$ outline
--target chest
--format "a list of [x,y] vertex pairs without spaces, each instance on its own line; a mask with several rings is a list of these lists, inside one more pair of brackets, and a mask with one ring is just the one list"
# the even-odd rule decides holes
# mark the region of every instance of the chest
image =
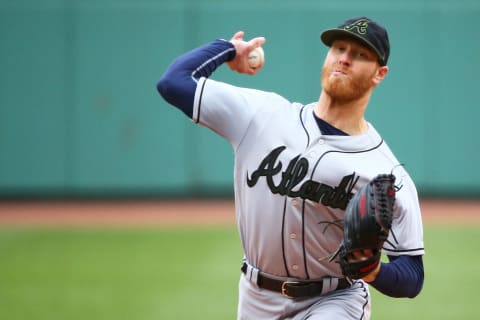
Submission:
[[246,184],[248,188],[267,188],[271,193],[296,198],[319,202],[332,208],[344,209],[358,185],[365,183],[378,169],[378,156],[375,151],[363,152],[351,152],[332,147],[327,141],[317,142],[305,148],[301,148],[295,145],[272,145],[262,150],[259,148],[246,159],[244,169],[246,177]]
[[372,143],[371,137],[335,137],[322,135],[313,117],[303,117],[292,112],[288,114],[277,114],[267,121],[259,120],[253,123],[246,137],[247,144],[236,153],[236,168],[240,183],[244,183],[243,188],[255,189],[259,191],[318,202],[333,208],[344,208],[353,194],[359,187],[369,180],[381,170],[391,171],[391,165],[382,155],[383,144],[380,138],[377,143]]

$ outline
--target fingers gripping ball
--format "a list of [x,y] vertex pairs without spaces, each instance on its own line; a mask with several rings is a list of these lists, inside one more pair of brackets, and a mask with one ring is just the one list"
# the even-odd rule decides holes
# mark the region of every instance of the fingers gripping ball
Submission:
[[258,68],[262,67],[264,63],[264,51],[262,47],[258,47],[254,49],[253,49],[248,56],[248,63],[250,67],[255,69]]
[[359,279],[366,276],[377,267],[380,262],[381,250],[384,243],[387,238],[392,225],[393,209],[395,198],[395,176],[391,174],[382,174],[377,176],[359,190],[350,201],[345,211],[344,224],[344,237],[337,254],[339,258],[339,262],[343,275],[351,279]]

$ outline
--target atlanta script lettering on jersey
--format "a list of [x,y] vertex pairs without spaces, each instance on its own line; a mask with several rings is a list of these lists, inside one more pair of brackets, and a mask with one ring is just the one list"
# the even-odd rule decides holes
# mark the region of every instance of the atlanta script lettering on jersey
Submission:
[[[278,160],[279,155],[286,149],[286,146],[280,146],[271,151],[262,161],[256,170],[249,177],[247,172],[247,185],[251,187],[255,186],[261,177],[265,177],[268,186],[273,194],[286,195],[290,197],[298,197],[321,203],[326,206],[334,208],[345,209],[349,201],[353,195],[352,191],[359,178],[355,173],[343,177],[338,186],[333,187],[310,179],[305,181],[295,190],[294,188],[298,186],[300,182],[304,180],[308,172],[309,161],[299,155],[290,160],[286,169],[282,172],[282,162]],[[276,185],[273,178],[279,174],[281,175],[281,181]]]

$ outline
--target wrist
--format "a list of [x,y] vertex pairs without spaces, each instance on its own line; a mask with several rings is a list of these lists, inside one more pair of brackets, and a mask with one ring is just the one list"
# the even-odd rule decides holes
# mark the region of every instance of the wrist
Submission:
[[362,278],[362,280],[368,283],[374,282],[380,272],[381,267],[381,263],[379,262],[375,269],[370,273],[366,276]]

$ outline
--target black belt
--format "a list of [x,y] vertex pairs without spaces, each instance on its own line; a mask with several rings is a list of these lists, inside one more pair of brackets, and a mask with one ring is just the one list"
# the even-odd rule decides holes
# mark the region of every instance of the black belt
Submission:
[[[284,281],[268,277],[259,273],[258,274],[256,283],[261,288],[280,293],[284,296],[290,298],[306,298],[321,295],[323,291],[325,281],[332,281],[328,278],[320,281]],[[335,291],[345,289],[351,286],[350,282],[343,278],[339,278],[337,287],[331,291]],[[246,275],[248,266],[245,262],[242,264],[241,271]]]

